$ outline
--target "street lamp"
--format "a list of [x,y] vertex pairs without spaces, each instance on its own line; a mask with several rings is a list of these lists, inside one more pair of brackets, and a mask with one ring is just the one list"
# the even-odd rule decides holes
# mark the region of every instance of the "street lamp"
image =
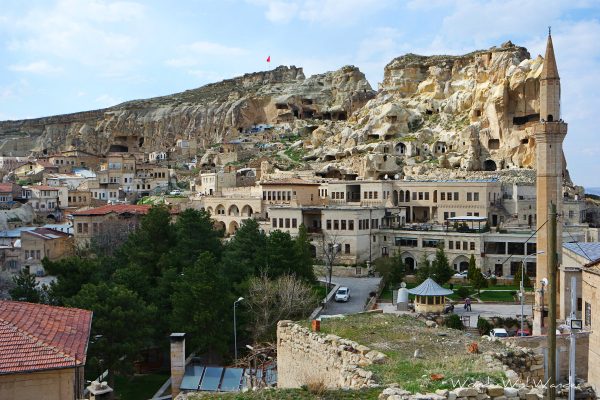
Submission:
[[543,251],[538,251],[538,252],[527,255],[523,258],[522,263],[521,275],[520,286],[520,290],[521,312],[521,332],[520,336],[524,335],[523,334],[524,328],[524,283],[523,285],[524,279],[524,273],[526,261],[526,260],[531,257],[546,253]]
[[233,304],[233,309],[234,329],[234,354],[236,364],[237,362],[237,335],[236,316],[236,307],[238,303],[244,300],[244,298],[243,297],[239,297]]
[[326,307],[327,300],[327,296],[331,288],[332,273],[333,263],[335,259],[336,254],[339,252],[340,248],[340,244],[336,243],[335,243],[329,248],[328,263],[328,281],[326,294],[323,306]]

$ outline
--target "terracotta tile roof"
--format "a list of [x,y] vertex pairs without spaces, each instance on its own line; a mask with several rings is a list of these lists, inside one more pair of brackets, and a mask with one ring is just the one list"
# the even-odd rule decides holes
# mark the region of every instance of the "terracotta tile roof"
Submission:
[[111,213],[124,214],[122,213],[143,214],[147,214],[151,206],[149,205],[140,205],[118,204],[113,205],[107,205],[95,208],[84,210],[76,211],[71,214],[77,216],[84,216],[105,215]]
[[268,181],[261,182],[261,185],[314,185],[318,186],[321,184],[319,183],[305,180],[297,178],[287,178],[289,179],[285,179]]
[[49,191],[56,191],[60,190],[60,187],[55,186],[41,185],[33,185],[35,186],[30,186],[27,188],[32,189]]
[[9,183],[0,183],[0,192],[4,193],[11,192],[12,192],[13,188],[13,184]]
[[4,374],[62,368],[85,364],[87,347],[91,326],[92,312],[86,310],[12,301],[0,301],[0,374]]

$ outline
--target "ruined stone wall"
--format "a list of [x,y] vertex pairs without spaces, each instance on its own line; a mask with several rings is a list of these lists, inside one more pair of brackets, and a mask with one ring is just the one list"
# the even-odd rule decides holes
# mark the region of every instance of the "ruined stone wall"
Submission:
[[[583,332],[576,335],[576,371],[577,377],[586,380],[588,379],[588,362],[589,332]],[[512,344],[521,348],[526,348],[532,350],[541,361],[542,365],[541,371],[543,371],[544,352],[547,347],[547,340],[546,336],[532,336],[528,337],[517,337],[506,339],[507,344]],[[567,379],[568,375],[569,349],[569,335],[557,335],[556,341],[557,351],[557,358],[559,361],[559,377],[562,379]],[[542,373],[541,378],[544,377]]]
[[317,384],[323,383],[327,388],[339,388],[358,389],[375,385],[371,372],[361,368],[370,364],[383,362],[386,358],[384,354],[352,341],[344,339],[334,335],[326,335],[313,332],[290,321],[279,321],[277,331],[277,352],[278,388],[298,388],[304,385]]

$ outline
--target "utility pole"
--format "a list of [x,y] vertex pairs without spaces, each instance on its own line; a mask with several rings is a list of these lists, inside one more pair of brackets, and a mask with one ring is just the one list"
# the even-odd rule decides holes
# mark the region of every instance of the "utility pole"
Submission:
[[549,322],[547,330],[548,364],[548,375],[549,379],[548,396],[548,400],[555,400],[556,378],[556,321],[557,299],[557,235],[557,216],[556,205],[551,201],[550,206],[548,224],[549,222],[548,239],[549,254],[547,256],[547,265],[550,295],[549,300],[549,311],[548,316]]
[[571,328],[570,331],[570,341],[569,364],[569,400],[575,400],[576,371],[575,365],[576,361],[575,357],[576,353],[576,338],[574,330],[574,325],[572,321],[577,318],[576,313],[577,307],[576,309],[577,295],[576,282],[577,280],[575,276],[571,276],[571,305],[570,322],[569,324]]

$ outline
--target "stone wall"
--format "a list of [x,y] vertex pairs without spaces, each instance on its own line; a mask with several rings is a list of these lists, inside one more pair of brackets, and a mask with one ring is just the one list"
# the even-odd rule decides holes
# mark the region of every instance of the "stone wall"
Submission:
[[298,388],[304,385],[317,384],[322,384],[329,388],[337,388],[358,389],[375,385],[371,372],[361,368],[372,364],[384,362],[386,356],[382,353],[334,335],[326,335],[313,332],[290,321],[279,321],[277,329],[277,352],[278,388]]
[[[332,276],[343,277],[364,277],[368,275],[368,272],[367,268],[359,267],[358,268],[350,266],[336,266],[334,265],[332,269]],[[324,265],[314,265],[313,267],[314,271],[317,276],[328,276],[328,267]]]
[[[588,380],[588,362],[589,332],[581,332],[576,335],[576,373],[578,378]],[[543,362],[543,355],[547,346],[547,340],[546,336],[531,336],[527,337],[515,337],[507,339],[505,343],[517,345],[522,348],[526,348],[531,349],[540,356]],[[559,380],[568,379],[569,345],[569,335],[557,335],[556,339],[557,351],[557,358],[559,361]]]

